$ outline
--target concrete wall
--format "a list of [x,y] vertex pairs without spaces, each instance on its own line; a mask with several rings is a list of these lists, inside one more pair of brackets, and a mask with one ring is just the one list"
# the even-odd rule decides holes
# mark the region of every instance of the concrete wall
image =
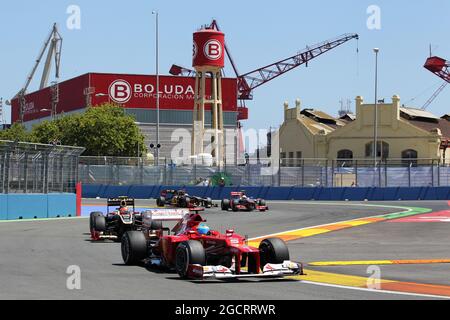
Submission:
[[89,185],[84,185],[83,190],[83,198],[94,198],[98,197],[102,198],[115,197],[126,195],[133,198],[140,199],[153,199],[159,196],[161,190],[168,189],[184,189],[190,194],[203,197],[209,197],[215,200],[221,200],[230,196],[230,192],[235,191],[245,190],[249,196],[257,198],[263,198],[267,200],[299,200],[308,201],[312,200],[321,201],[392,201],[405,200],[409,201],[418,200],[450,200],[450,187],[412,187],[368,188],[321,188],[275,187],[195,187],[173,186],[143,186],[145,185],[125,186]]
[[44,195],[38,194],[0,194],[0,220],[33,219],[64,217],[74,217],[77,215],[76,200],[76,194],[48,194]]

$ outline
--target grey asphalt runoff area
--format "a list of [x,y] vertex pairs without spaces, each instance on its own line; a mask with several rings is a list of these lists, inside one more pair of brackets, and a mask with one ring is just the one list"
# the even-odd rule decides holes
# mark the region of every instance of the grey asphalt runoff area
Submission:
[[[318,285],[289,280],[244,281],[230,282],[196,282],[180,280],[177,274],[156,271],[137,266],[131,267],[123,265],[119,243],[109,242],[90,242],[87,218],[63,220],[8,222],[0,224],[0,299],[116,299],[123,297],[130,299],[144,299],[181,300],[185,299],[232,300],[271,300],[284,299],[293,300],[316,299],[425,299],[420,296],[364,291]],[[369,260],[450,258],[450,223],[390,223],[382,222],[329,233],[293,241],[289,243],[292,260],[305,262],[339,260]],[[208,226],[220,231],[230,228],[235,229],[237,233],[251,237],[257,237],[279,232],[401,211],[397,208],[384,208],[355,203],[279,202],[269,202],[270,211],[265,213],[256,212],[226,213],[217,208],[207,210],[203,215],[208,221]],[[450,264],[434,265],[381,266],[383,279],[450,285]],[[447,202],[396,202],[392,203],[369,203],[383,205],[423,207],[437,211],[449,209]],[[308,269],[368,277],[366,267],[310,267]],[[72,265],[79,266],[81,271],[81,290],[68,290],[66,284],[68,277],[67,268]],[[137,206],[154,206],[154,200],[137,202]],[[105,200],[83,200],[89,204],[104,204]]]

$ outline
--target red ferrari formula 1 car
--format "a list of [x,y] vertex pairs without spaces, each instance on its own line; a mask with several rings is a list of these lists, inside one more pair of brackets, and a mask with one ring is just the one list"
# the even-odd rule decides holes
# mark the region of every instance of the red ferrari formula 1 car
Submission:
[[[285,276],[303,274],[303,268],[302,264],[290,261],[289,251],[284,241],[278,238],[272,238],[262,241],[259,248],[249,246],[245,238],[237,234],[232,230],[227,230],[226,234],[222,234],[207,227],[203,218],[198,214],[185,209],[156,209],[143,213],[143,222],[142,231],[127,231],[122,239],[121,249],[123,260],[126,265],[135,265],[143,262],[151,266],[164,267],[176,271],[181,278],[195,280],[217,279],[221,280],[241,278],[281,278]],[[179,221],[173,229],[162,228],[162,221]]]
[[[124,233],[131,230],[139,230],[142,224],[142,215],[135,211],[135,200],[124,197],[112,199],[107,199],[107,214],[105,215],[101,212],[92,212],[90,215],[90,227],[91,239],[95,241],[107,239],[116,240],[120,241]],[[116,207],[116,209],[110,212],[110,207]],[[133,208],[130,211],[129,207]]]
[[240,211],[252,211],[257,210],[261,212],[265,212],[269,209],[264,199],[254,199],[247,197],[244,191],[239,192],[231,192],[231,195],[230,199],[226,199],[222,200],[221,205],[222,210],[227,211],[230,209],[235,212]]

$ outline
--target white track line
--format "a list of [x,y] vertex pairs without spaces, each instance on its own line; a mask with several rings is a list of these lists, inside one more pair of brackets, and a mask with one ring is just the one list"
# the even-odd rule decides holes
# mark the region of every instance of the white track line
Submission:
[[360,288],[356,287],[346,286],[332,284],[318,283],[319,282],[304,281],[300,280],[299,282],[302,283],[320,286],[328,287],[332,287],[342,289],[353,290],[369,292],[379,294],[393,294],[398,295],[413,296],[430,298],[434,298],[445,299],[450,300],[450,297],[444,296],[415,293],[404,292],[394,291],[384,290],[380,290],[365,288]]

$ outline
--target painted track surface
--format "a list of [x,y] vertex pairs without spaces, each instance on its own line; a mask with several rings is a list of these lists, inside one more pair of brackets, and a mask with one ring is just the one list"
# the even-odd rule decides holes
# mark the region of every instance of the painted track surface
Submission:
[[[353,290],[323,286],[291,280],[275,281],[242,281],[230,283],[216,282],[198,283],[180,280],[176,274],[159,273],[140,267],[124,267],[120,255],[120,243],[91,243],[88,239],[88,221],[84,219],[69,220],[0,223],[0,299],[114,299],[122,295],[132,299],[256,299],[260,300],[283,299],[415,299],[424,297]],[[382,222],[291,241],[289,245],[292,259],[305,262],[339,260],[362,260],[450,258],[450,249],[447,244],[450,240],[449,225],[445,223],[431,224],[386,223]],[[285,203],[273,202],[269,213],[222,213],[217,209],[213,209],[204,215],[210,226],[222,231],[229,226],[238,232],[254,237],[296,229],[402,211],[394,208],[383,208],[344,204],[339,205],[295,202]],[[432,265],[382,266],[382,277],[386,279],[449,285],[448,276],[450,264]],[[71,265],[80,265],[82,273],[82,291],[70,291],[66,289],[66,268]],[[344,267],[308,267],[313,270],[363,276],[367,277],[366,266]],[[439,211],[449,207],[445,202],[419,202],[415,203],[394,203],[394,205],[424,207]],[[139,203],[143,206],[153,205],[153,201]],[[92,200],[86,202],[94,204],[104,203]]]

